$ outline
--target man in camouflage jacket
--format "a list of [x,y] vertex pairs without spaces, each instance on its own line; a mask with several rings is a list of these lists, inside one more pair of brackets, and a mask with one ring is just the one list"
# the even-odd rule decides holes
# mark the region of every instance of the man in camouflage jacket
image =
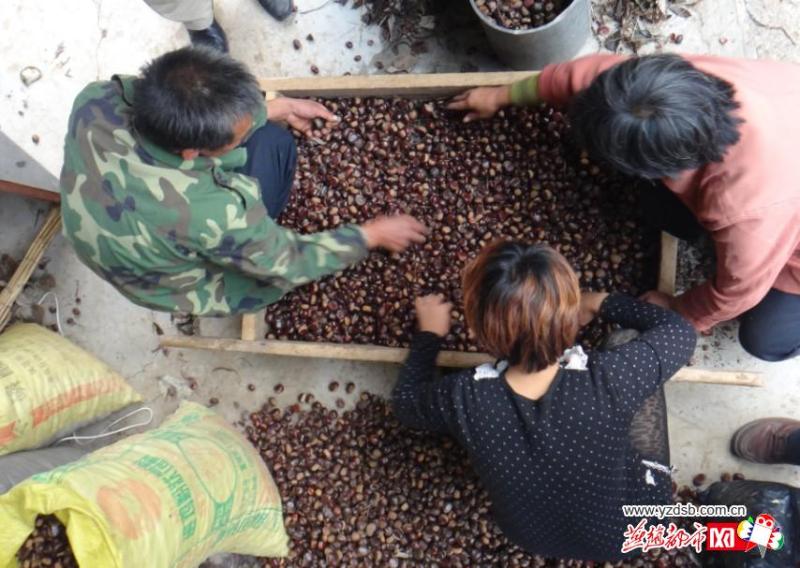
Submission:
[[188,47],[162,55],[143,69],[142,77],[115,76],[111,81],[91,83],[78,95],[70,117],[61,182],[63,231],[83,262],[133,302],[152,309],[203,315],[221,315],[255,310],[276,301],[293,288],[341,270],[365,258],[369,249],[383,247],[396,252],[424,239],[425,228],[410,216],[380,217],[361,226],[349,225],[307,236],[282,228],[274,220],[289,200],[297,154],[292,135],[274,123],[283,120],[296,129],[309,132],[312,119],[338,120],[321,105],[310,101],[282,98],[269,102],[270,123],[258,83],[242,65],[215,51]]

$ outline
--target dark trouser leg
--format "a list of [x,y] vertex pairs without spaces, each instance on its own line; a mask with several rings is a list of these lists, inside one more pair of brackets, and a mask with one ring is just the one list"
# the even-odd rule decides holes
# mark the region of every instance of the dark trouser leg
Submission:
[[745,350],[755,357],[768,361],[779,361],[791,358],[800,354],[800,295],[788,293],[772,289],[758,305],[740,316],[740,324],[739,339]]
[[667,232],[680,239],[694,241],[701,237],[705,231],[691,211],[681,202],[679,198],[660,181],[653,181],[650,185],[642,188],[641,200],[644,219],[647,224],[659,230]]
[[261,188],[262,198],[270,216],[274,219],[278,217],[287,204],[293,183],[297,160],[297,152],[294,138],[289,131],[269,121],[266,125],[253,132],[244,146],[247,151],[247,161],[243,168],[239,168],[239,172],[258,179]]

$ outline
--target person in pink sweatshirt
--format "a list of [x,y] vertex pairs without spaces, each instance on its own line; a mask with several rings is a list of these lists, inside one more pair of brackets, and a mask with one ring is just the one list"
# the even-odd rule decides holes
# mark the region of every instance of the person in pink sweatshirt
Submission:
[[643,197],[645,216],[659,228],[691,241],[707,230],[714,242],[717,261],[715,276],[674,298],[652,290],[643,296],[647,301],[676,310],[703,333],[722,321],[740,318],[740,342],[751,355],[773,362],[800,355],[800,156],[796,145],[800,137],[800,66],[786,63],[701,56],[667,54],[628,58],[614,55],[594,55],[550,66],[513,85],[473,89],[454,98],[449,107],[466,112],[465,121],[488,118],[505,106],[544,103],[567,107],[576,140],[593,158],[627,174],[654,181]]

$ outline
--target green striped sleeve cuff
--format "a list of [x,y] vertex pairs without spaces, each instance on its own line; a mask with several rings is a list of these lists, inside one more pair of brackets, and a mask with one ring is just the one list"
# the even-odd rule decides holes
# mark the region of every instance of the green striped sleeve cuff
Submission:
[[512,84],[511,88],[510,97],[512,104],[517,105],[533,105],[540,102],[538,95],[539,87],[539,74],[537,73],[527,78]]

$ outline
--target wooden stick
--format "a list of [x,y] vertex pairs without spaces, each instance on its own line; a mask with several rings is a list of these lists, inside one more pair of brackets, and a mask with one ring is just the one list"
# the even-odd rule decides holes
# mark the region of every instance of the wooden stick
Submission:
[[533,72],[516,72],[427,74],[370,75],[327,77],[289,78],[281,77],[260,79],[262,90],[269,91],[278,91],[287,96],[342,97],[375,96],[445,96],[452,95],[473,87],[501,85],[509,84],[531,76]]
[[755,387],[763,387],[764,383],[762,378],[761,373],[755,372],[732,370],[721,370],[703,369],[692,367],[683,367],[670,381],[678,382],[695,383],[714,384]]
[[55,235],[59,232],[61,225],[60,207],[54,206],[49,212],[41,228],[8,284],[0,293],[0,332],[4,329],[10,318],[14,303],[36,268],[42,256]]
[[[338,344],[275,340],[248,341],[222,338],[205,338],[194,336],[161,336],[160,341],[161,346],[167,348],[185,348],[229,352],[238,352],[299,357],[339,359],[357,361],[396,363],[403,363],[408,355],[408,349],[403,349],[369,345]],[[687,368],[680,370],[670,381],[756,387],[764,386],[760,374],[751,372]],[[467,368],[494,361],[492,357],[483,353],[444,351],[439,354],[438,365],[444,367]]]
[[53,203],[60,203],[60,193],[5,180],[0,180],[0,192],[15,194],[24,197],[33,198]]
[[672,296],[676,295],[676,281],[678,250],[678,239],[666,232],[661,232],[661,255],[658,285],[658,290],[663,293]]

